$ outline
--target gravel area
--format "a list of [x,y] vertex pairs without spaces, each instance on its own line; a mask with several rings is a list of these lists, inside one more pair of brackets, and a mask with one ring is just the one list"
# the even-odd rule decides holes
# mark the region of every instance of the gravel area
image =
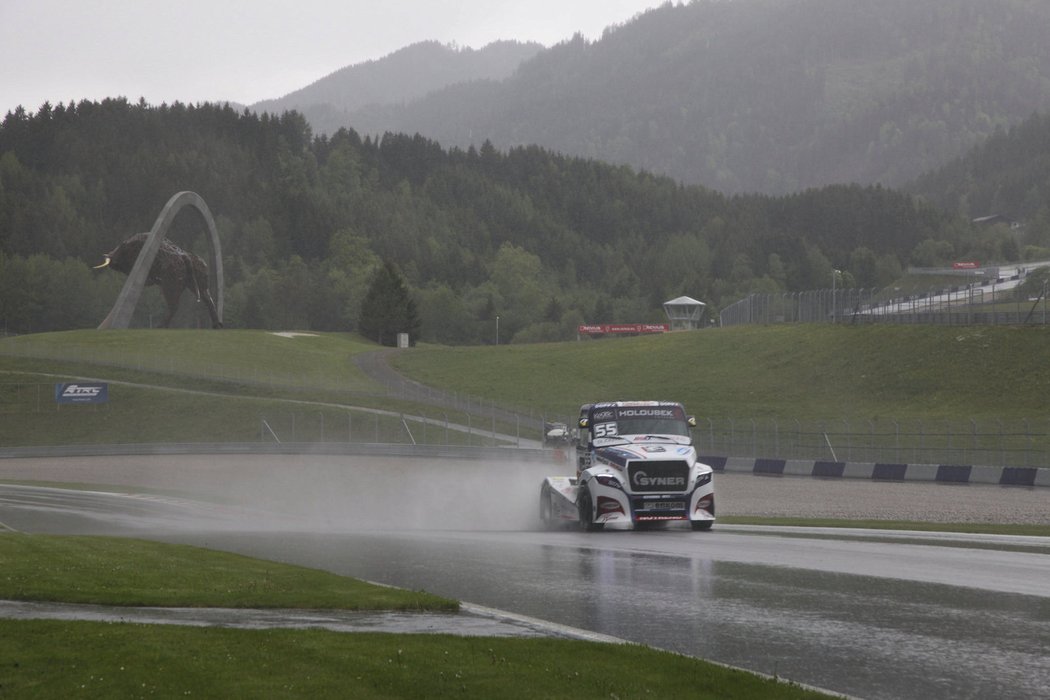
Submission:
[[1050,525],[1050,489],[1039,487],[1014,487],[979,484],[956,484],[925,482],[893,482],[858,479],[819,479],[807,477],[784,477],[726,473],[715,477],[717,513],[729,515],[900,520],[935,522],[1018,524]]

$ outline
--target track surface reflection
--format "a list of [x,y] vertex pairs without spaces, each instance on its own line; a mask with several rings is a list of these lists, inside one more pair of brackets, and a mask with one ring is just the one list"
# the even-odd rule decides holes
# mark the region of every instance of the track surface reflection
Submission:
[[915,533],[891,538],[863,533],[810,533],[717,525],[709,534],[686,531],[577,533],[519,529],[363,529],[325,515],[325,526],[293,509],[274,510],[274,501],[230,504],[182,496],[39,488],[0,485],[0,523],[19,531],[127,535],[190,543],[321,568],[374,581],[431,592],[742,667],[864,698],[1029,698],[1050,696],[1050,548],[1036,538],[935,538]]

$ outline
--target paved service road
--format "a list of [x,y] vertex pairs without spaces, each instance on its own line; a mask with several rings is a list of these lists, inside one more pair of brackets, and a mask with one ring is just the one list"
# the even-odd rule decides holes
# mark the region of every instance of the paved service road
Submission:
[[[716,525],[712,532],[541,532],[534,525],[541,465],[471,464],[397,460],[352,461],[344,458],[221,457],[94,458],[58,464],[29,460],[0,460],[0,478],[102,482],[130,489],[132,494],[81,493],[6,487],[0,490],[0,522],[24,531],[123,533],[198,544],[323,568],[358,577],[428,591],[739,666],[865,698],[1050,697],[1050,545],[1045,539],[779,530]],[[1034,523],[1049,517],[1045,490],[911,483],[827,482],[805,479],[718,475],[719,512],[849,510],[898,517],[920,512],[931,518],[992,520],[1003,516]]]

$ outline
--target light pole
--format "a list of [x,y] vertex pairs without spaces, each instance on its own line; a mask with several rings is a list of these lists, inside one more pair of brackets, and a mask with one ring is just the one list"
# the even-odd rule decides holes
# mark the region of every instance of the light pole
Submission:
[[842,272],[836,269],[832,269],[832,311],[831,315],[832,319],[832,324],[836,322],[837,311],[836,284],[837,276]]
[[496,315],[496,327],[495,344],[498,345],[499,343],[499,322],[500,318],[499,315]]

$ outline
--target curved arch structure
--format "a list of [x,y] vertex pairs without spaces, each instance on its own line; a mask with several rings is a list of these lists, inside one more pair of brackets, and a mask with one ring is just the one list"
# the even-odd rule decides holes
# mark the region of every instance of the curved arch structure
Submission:
[[222,319],[224,300],[224,278],[220,243],[213,217],[203,199],[194,192],[184,191],[173,195],[159,214],[111,311],[99,326],[99,329],[127,329],[145,286],[149,272],[162,242],[176,215],[186,206],[194,207],[201,215],[208,229],[210,244],[208,276],[208,287],[215,290],[215,302],[219,320]]

